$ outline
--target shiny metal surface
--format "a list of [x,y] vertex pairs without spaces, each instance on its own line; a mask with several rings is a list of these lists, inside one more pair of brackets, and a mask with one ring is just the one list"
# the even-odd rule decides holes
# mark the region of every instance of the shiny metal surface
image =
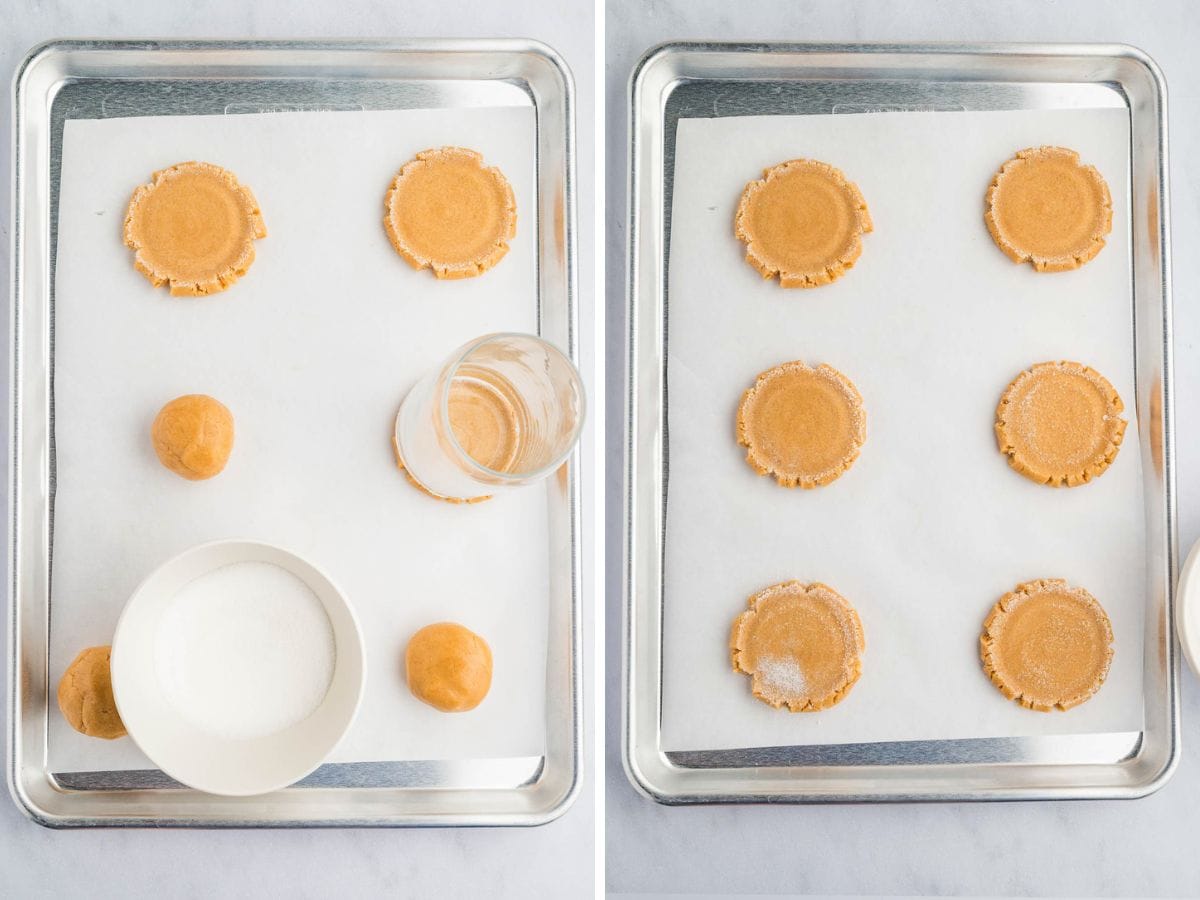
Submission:
[[548,480],[551,567],[545,753],[528,758],[327,764],[294,787],[261,797],[223,799],[180,787],[158,771],[63,773],[47,770],[47,724],[52,704],[47,670],[55,478],[53,393],[54,267],[62,128],[66,119],[145,115],[215,115],[284,110],[383,109],[505,105],[533,107],[537,115],[538,332],[577,359],[573,87],[566,65],[550,48],[525,40],[316,41],[56,41],[32,49],[15,76],[11,338],[9,581],[8,787],[28,816],[47,826],[384,826],[535,825],[550,821],[568,808],[579,789],[582,749],[579,453],[571,457],[567,478]]
[[[623,759],[630,781],[645,795],[664,804],[711,803],[1092,798],[1132,798],[1151,793],[1168,779],[1179,756],[1178,650],[1173,638],[1174,590],[1177,556],[1172,410],[1170,257],[1165,83],[1155,63],[1134,48],[1116,45],[847,45],[672,43],[653,48],[640,61],[631,78],[628,390],[628,440],[626,454]],[[1137,733],[908,742],[666,753],[660,743],[664,526],[670,457],[666,432],[669,245],[675,125],[680,118],[740,115],[794,115],[910,109],[961,110],[1055,109],[1082,107],[1127,107],[1131,124],[1132,259],[1131,310],[1139,448],[1144,460],[1146,562],[1143,731]]]

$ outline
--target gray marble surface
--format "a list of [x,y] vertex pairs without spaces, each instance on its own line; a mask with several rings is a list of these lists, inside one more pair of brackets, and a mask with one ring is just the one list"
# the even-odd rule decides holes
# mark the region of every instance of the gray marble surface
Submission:
[[[1195,848],[1200,803],[1200,695],[1194,675],[1184,674],[1184,753],[1175,777],[1158,793],[1141,801],[812,807],[665,808],[641,798],[623,777],[619,756],[620,517],[610,513],[606,537],[608,567],[606,736],[607,742],[606,827],[608,888],[618,892],[1038,895],[1200,895],[1200,864]],[[620,373],[623,364],[627,78],[645,48],[671,38],[840,41],[968,40],[1125,42],[1149,52],[1166,72],[1170,92],[1175,300],[1175,354],[1179,507],[1182,547],[1200,538],[1200,420],[1195,399],[1200,389],[1200,306],[1194,301],[1200,278],[1200,256],[1190,249],[1200,238],[1200,183],[1193,164],[1200,152],[1200,58],[1195,49],[1200,9],[1194,3],[1067,0],[1039,3],[1006,0],[807,2],[730,3],[723,0],[608,0],[606,44],[607,135],[607,323],[610,373]],[[612,511],[620,508],[621,439],[610,426],[608,502]],[[609,421],[622,422],[622,396],[609,387]]]
[[[582,795],[560,820],[536,829],[251,831],[144,830],[51,831],[25,820],[4,791],[0,801],[0,898],[143,897],[314,897],[590,897],[594,885],[595,761],[588,752]],[[503,36],[538,38],[556,48],[572,68],[576,79],[581,323],[593,317],[594,247],[594,55],[593,6],[586,0],[545,4],[532,0],[500,5],[478,0],[427,3],[360,0],[294,3],[283,0],[200,0],[108,0],[92,3],[46,0],[11,0],[1,5],[0,76],[4,83],[0,169],[9,176],[11,101],[8,82],[19,59],[32,45],[54,37],[189,37],[193,38]],[[9,285],[10,195],[7,186],[0,194],[0,284]],[[583,370],[591,369],[590,327],[583,325]],[[586,642],[585,688],[592,692],[590,637]],[[585,721],[589,748],[594,706],[589,699]],[[585,621],[590,621],[592,597],[585,594]]]

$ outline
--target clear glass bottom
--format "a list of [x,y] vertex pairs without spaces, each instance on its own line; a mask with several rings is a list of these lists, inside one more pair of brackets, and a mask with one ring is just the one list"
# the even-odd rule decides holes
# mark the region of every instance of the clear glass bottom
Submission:
[[562,464],[578,440],[585,414],[585,401],[581,377],[569,359],[552,345],[533,335],[499,334],[482,337],[457,349],[440,368],[424,376],[405,398],[396,421],[396,445],[411,476],[432,493],[451,498],[468,498],[538,481]]

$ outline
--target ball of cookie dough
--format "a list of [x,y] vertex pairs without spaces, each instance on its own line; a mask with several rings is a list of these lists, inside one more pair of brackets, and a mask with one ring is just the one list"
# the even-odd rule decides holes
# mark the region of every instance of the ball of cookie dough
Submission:
[[57,698],[61,712],[73,728],[83,734],[110,740],[126,736],[126,730],[115,705],[110,670],[111,646],[98,646],[88,648],[80,652],[64,673],[58,685]]
[[489,646],[483,638],[457,623],[443,622],[424,627],[410,638],[405,655],[406,678],[411,691],[416,698],[444,712],[468,711],[479,705],[489,691],[492,673],[492,656]]
[[232,414],[223,404],[208,395],[194,394],[178,397],[164,405],[155,419],[151,431],[152,441],[158,458],[166,468],[189,480],[204,480],[215,476],[223,470],[231,453],[234,439],[234,426]]

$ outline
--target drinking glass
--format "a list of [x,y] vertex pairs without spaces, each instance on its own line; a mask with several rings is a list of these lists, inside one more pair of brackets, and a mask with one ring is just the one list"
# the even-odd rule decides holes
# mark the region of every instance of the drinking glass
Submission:
[[432,494],[446,498],[470,498],[540,481],[560,466],[574,449],[583,425],[586,403],[581,377],[572,362],[553,345],[536,336],[517,332],[484,335],[461,346],[413,387],[402,403],[395,424],[396,449],[411,479]]

